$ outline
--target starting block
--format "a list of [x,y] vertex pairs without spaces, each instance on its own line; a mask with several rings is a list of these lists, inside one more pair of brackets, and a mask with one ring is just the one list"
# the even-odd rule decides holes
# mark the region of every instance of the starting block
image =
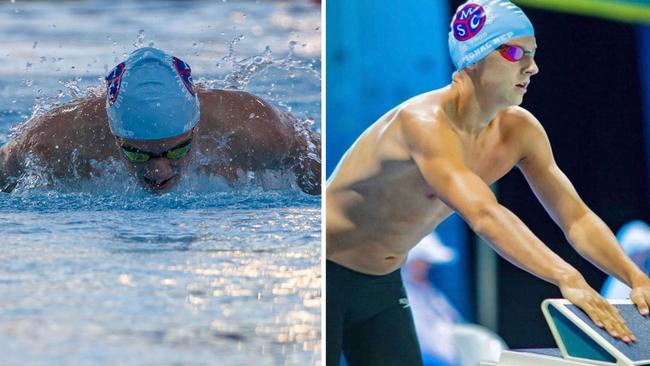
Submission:
[[547,349],[528,349],[503,351],[498,363],[488,362],[482,362],[480,366],[583,366],[587,365],[608,366],[650,366],[650,318],[640,315],[634,304],[628,300],[616,300],[610,301],[620,312],[626,323],[636,337],[636,342],[628,344],[611,336],[603,329],[596,326],[584,312],[568,301],[563,299],[547,299],[542,304],[542,311],[559,348]]

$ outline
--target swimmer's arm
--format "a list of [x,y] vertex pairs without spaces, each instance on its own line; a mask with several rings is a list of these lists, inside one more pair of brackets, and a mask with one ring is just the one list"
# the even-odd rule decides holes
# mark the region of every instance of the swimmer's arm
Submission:
[[557,284],[565,277],[576,275],[577,271],[549,249],[528,229],[524,223],[505,207],[498,203],[493,193],[484,181],[463,164],[460,149],[452,139],[434,135],[425,128],[419,127],[416,122],[403,129],[409,151],[423,176],[438,198],[461,215],[471,228],[479,235],[485,238],[505,258],[545,280]]
[[499,254],[511,262],[545,280],[558,286],[565,297],[586,311],[596,324],[604,326],[611,335],[627,341],[633,336],[614,308],[590,288],[580,273],[541,242],[519,218],[506,208],[498,203],[494,195],[485,182],[464,165],[460,149],[453,136],[433,133],[431,125],[423,126],[417,121],[406,121],[402,124],[405,144],[423,176],[438,198],[461,215],[476,233],[490,243]]
[[606,272],[616,277],[634,289],[631,296],[641,313],[647,314],[650,301],[650,280],[627,256],[619,245],[613,233],[601,219],[583,202],[567,177],[559,168],[554,159],[549,141],[541,125],[531,116],[527,116],[532,119],[528,125],[527,135],[523,140],[525,144],[525,151],[519,165],[532,189],[549,214],[562,230],[570,243],[581,255]]
[[313,195],[319,195],[321,192],[321,139],[320,134],[311,130],[310,126],[301,124],[294,119],[295,132],[294,133],[294,139],[288,155],[287,163],[297,177],[296,181],[299,187],[306,193]]
[[16,140],[12,139],[0,148],[0,191],[8,193],[12,191],[18,182],[18,178],[21,174],[18,156],[18,144]]

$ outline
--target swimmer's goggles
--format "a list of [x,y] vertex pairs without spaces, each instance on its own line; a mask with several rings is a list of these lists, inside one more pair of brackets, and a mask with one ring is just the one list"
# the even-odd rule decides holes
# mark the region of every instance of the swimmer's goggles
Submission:
[[505,59],[512,62],[516,62],[522,59],[526,55],[532,57],[535,55],[535,51],[526,51],[522,46],[504,44],[495,49],[501,54],[501,56]]
[[168,150],[158,153],[146,152],[127,145],[122,145],[121,148],[127,160],[134,163],[143,163],[151,159],[163,157],[170,160],[177,160],[188,154],[191,148],[192,139],[188,139],[188,140]]

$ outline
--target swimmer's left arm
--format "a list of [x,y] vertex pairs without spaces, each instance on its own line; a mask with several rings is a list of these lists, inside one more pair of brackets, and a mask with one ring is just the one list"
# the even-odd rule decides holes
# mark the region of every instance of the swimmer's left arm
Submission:
[[0,192],[10,193],[14,188],[18,182],[18,178],[20,174],[20,166],[18,157],[19,151],[19,145],[15,139],[13,139],[0,147]]
[[570,243],[581,255],[606,272],[616,277],[630,286],[633,290],[630,295],[631,300],[635,303],[641,313],[647,314],[650,302],[650,280],[627,256],[619,245],[613,233],[601,219],[584,203],[567,177],[559,168],[554,160],[550,144],[543,127],[532,115],[525,111],[523,116],[527,121],[522,144],[522,155],[518,165],[532,189],[549,214],[562,230]]
[[290,149],[287,161],[297,178],[296,182],[303,192],[313,195],[321,195],[321,141],[320,134],[312,131],[308,124],[300,123],[294,119],[294,137],[292,145]]

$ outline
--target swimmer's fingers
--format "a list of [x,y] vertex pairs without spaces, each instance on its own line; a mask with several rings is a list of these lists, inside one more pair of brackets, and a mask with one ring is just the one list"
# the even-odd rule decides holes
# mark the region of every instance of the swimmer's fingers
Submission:
[[604,329],[605,325],[602,319],[603,317],[601,311],[590,304],[586,304],[579,307],[581,307],[581,308],[589,317],[594,323],[594,324],[599,327]]
[[630,299],[636,306],[640,314],[647,317],[650,313],[650,286],[642,286],[640,287],[636,287],[631,291],[630,295]]
[[615,338],[619,338],[626,342],[632,342],[633,336],[618,313],[617,309],[610,304],[588,285],[581,276],[576,276],[560,284],[559,287],[563,296],[572,303],[582,309],[591,319],[596,325],[604,329]]
[[577,299],[573,303],[581,308],[597,326],[607,331],[612,337],[621,339],[625,342],[631,342],[635,340],[634,336],[626,325],[623,319],[618,312],[618,310],[610,304],[593,290],[582,291],[582,296]]
[[605,325],[605,329],[614,337],[619,338],[625,342],[631,342],[636,341],[635,336],[626,324],[624,320],[620,315],[619,310],[601,297],[597,301],[597,305],[603,317],[603,322]]

